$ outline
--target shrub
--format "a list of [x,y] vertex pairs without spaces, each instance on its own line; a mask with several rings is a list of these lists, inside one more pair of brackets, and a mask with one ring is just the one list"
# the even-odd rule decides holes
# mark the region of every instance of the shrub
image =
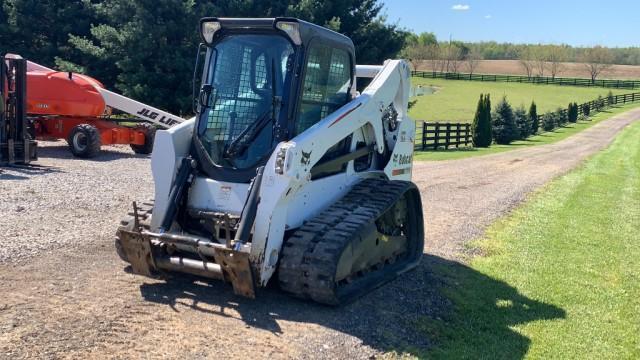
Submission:
[[472,124],[473,140],[473,145],[476,147],[490,147],[492,140],[491,115],[490,114],[490,98],[488,93],[486,96],[481,95],[478,103],[476,113]]
[[578,119],[578,107],[577,103],[570,103],[568,107],[567,112],[568,121],[572,123],[576,123]]
[[590,114],[590,109],[591,111],[590,105],[587,103],[586,103],[582,105],[583,115],[583,116],[588,118]]
[[607,95],[607,105],[610,106],[614,105],[614,100],[615,102],[614,96],[611,90],[610,90]]
[[530,119],[523,105],[519,106],[514,112],[515,122],[519,132],[519,139],[525,139],[530,136],[531,128],[531,124]]
[[601,111],[604,106],[604,100],[600,94],[598,97],[598,98],[595,103],[595,108],[596,112],[597,112]]
[[556,126],[556,121],[554,113],[548,112],[550,113],[545,113],[542,117],[542,127],[544,131],[552,131]]
[[492,116],[492,130],[494,139],[497,144],[509,144],[514,140],[519,139],[519,132],[515,122],[515,119],[512,107],[507,101],[506,95],[497,105]]
[[565,110],[561,108],[557,108],[555,112],[554,113],[556,124],[557,128],[558,127],[562,126],[568,122],[568,119],[567,114]]
[[529,116],[531,125],[531,129],[530,134],[535,135],[533,134],[537,134],[540,126],[539,119],[537,113],[537,107],[535,103],[536,102],[532,102],[529,111]]

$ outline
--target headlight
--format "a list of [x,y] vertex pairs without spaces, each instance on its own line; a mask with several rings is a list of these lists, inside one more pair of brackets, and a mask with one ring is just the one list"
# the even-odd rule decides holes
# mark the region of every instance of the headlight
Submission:
[[220,30],[221,26],[219,22],[213,19],[205,19],[207,18],[201,20],[200,27],[201,36],[204,42],[209,46],[212,44],[215,33]]
[[301,40],[299,30],[299,23],[295,22],[280,21],[276,23],[276,28],[277,28],[285,32],[295,45],[301,45]]

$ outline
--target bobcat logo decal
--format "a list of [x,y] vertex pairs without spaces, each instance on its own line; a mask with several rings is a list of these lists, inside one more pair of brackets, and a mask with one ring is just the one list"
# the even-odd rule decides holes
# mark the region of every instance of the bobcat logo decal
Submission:
[[310,163],[310,157],[312,153],[312,151],[306,152],[302,151],[301,164],[304,165],[309,165]]

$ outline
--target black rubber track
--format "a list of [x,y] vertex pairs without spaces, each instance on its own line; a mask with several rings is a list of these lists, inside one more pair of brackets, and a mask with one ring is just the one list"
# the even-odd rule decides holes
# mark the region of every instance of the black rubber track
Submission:
[[[120,230],[133,231],[135,222],[133,207],[120,222],[120,225],[116,233],[115,244],[115,248],[118,255],[124,262],[129,262],[124,252],[120,241],[119,234]],[[143,229],[148,230],[150,229],[151,220],[154,203],[153,201],[146,201],[148,202],[137,203],[139,224]]]
[[[278,272],[280,288],[295,296],[330,305],[337,305],[350,302],[416,266],[422,256],[424,243],[424,235],[422,209],[419,190],[412,182],[366,179],[357,184],[340,200],[317,216],[308,221],[289,237],[284,244]],[[374,222],[403,196],[407,197],[410,221],[408,250],[405,255],[392,264],[386,263],[379,268],[366,272],[349,283],[338,283],[334,280],[340,256],[351,242],[359,241],[360,233]]]

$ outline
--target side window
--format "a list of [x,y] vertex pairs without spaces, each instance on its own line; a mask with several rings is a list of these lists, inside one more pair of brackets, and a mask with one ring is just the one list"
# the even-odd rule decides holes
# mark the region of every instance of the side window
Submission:
[[308,53],[299,114],[295,126],[295,135],[299,134],[342,106],[349,101],[349,89],[352,81],[351,66],[351,61],[347,51],[320,44],[312,44]]

